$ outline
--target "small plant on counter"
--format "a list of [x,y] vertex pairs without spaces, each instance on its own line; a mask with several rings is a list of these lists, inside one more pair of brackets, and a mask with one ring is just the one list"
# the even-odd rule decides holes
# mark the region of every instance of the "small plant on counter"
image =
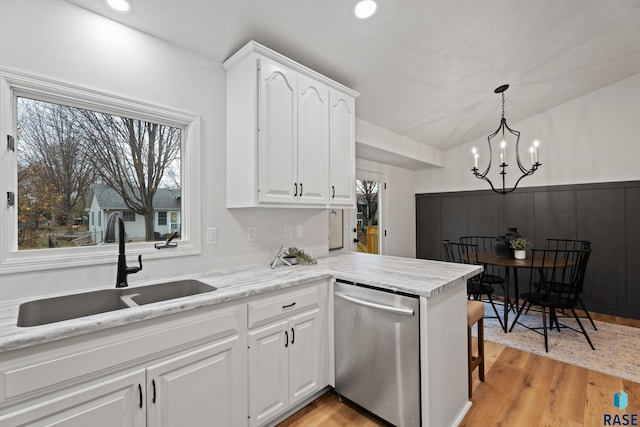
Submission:
[[303,250],[296,247],[290,247],[287,251],[287,256],[297,258],[299,264],[315,264],[318,262],[314,258]]
[[527,239],[522,237],[518,237],[510,241],[510,247],[515,250],[524,250],[528,247],[531,246],[531,242]]

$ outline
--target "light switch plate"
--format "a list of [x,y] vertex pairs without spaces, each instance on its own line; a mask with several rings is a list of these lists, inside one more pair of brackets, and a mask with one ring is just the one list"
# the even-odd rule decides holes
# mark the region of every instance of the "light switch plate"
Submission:
[[250,242],[254,242],[256,239],[256,227],[252,226],[248,226],[250,227],[247,227],[247,241]]
[[211,228],[207,228],[206,233],[206,244],[211,245],[215,245],[217,242],[217,229],[212,227]]
[[288,225],[284,227],[284,238],[286,239],[290,239],[293,237],[292,232],[292,226]]
[[296,237],[299,238],[303,238],[304,236],[304,229],[303,225],[297,225],[296,228]]

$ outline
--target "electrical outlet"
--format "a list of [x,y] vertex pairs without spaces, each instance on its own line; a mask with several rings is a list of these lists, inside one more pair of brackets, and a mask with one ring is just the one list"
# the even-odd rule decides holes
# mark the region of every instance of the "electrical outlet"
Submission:
[[247,227],[247,241],[250,242],[254,242],[256,239],[256,227],[252,226],[248,226],[250,227]]
[[215,245],[217,242],[217,229],[215,228],[207,228],[206,233],[206,244],[211,245]]
[[292,237],[292,226],[288,225],[284,227],[284,238],[287,239],[291,239]]
[[297,225],[296,228],[296,237],[299,238],[303,238],[304,236],[303,227],[304,229],[303,225]]

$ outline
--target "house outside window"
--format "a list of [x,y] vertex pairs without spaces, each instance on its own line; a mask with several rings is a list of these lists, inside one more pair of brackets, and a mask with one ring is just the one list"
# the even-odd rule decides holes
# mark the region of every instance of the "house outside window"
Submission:
[[165,211],[162,211],[158,212],[158,225],[167,225],[167,212]]
[[[140,103],[4,69],[0,69],[0,104],[5,115],[0,123],[1,133],[15,136],[16,143],[15,156],[0,156],[0,170],[5,171],[14,183],[12,189],[16,195],[16,205],[0,212],[3,236],[9,236],[0,243],[0,274],[50,269],[53,260],[59,260],[69,266],[100,264],[110,262],[103,255],[113,250],[104,245],[97,227],[102,221],[102,216],[114,211],[130,212],[123,214],[128,224],[127,235],[136,233],[130,243],[142,243],[131,248],[133,252],[146,253],[151,257],[158,255],[152,246],[141,244],[153,241],[144,225],[144,217],[121,205],[121,197],[108,200],[91,200],[91,183],[84,197],[80,197],[83,191],[58,187],[54,176],[47,180],[46,162],[37,163],[39,152],[58,153],[63,160],[71,159],[73,166],[91,165],[92,171],[79,171],[78,177],[90,178],[93,183],[111,184],[117,189],[119,184],[108,181],[108,165],[97,164],[98,157],[94,151],[108,146],[114,139],[92,131],[101,120],[126,120],[139,126],[133,128],[141,144],[148,144],[147,130],[152,128],[160,139],[159,133],[164,132],[165,140],[176,141],[174,160],[162,159],[165,173],[157,191],[168,195],[163,202],[154,196],[153,207],[168,212],[174,209],[180,214],[184,200],[180,195],[200,194],[200,117],[178,111]],[[71,240],[64,254],[52,255],[59,249],[40,245],[40,237],[51,235],[50,222],[61,222],[53,233],[63,235],[82,212],[87,212],[91,229],[87,229],[87,238],[80,245]],[[184,244],[173,254],[188,255],[200,253],[200,241],[191,241],[190,236],[199,235],[200,224],[189,215],[181,237]],[[57,126],[62,130],[75,132],[72,138],[36,138],[41,130],[51,131],[50,127],[60,124],[52,119],[73,119],[78,126]],[[77,161],[64,150],[68,141],[73,142],[83,141],[88,161]],[[199,198],[188,197],[189,212],[199,212]],[[117,165],[132,165],[133,155],[126,150]],[[58,150],[48,151],[38,143],[52,141],[60,145]],[[107,161],[114,158],[113,151],[101,160]],[[22,249],[39,249],[40,255]],[[49,120],[35,120],[42,117],[53,117]],[[62,197],[67,195],[74,196],[73,200]],[[68,113],[55,115],[56,110]],[[137,191],[135,185],[126,187]],[[30,201],[38,209],[31,209]],[[182,170],[188,171],[183,177]],[[183,163],[189,166],[183,169]]]
[[135,212],[127,211],[126,211],[122,213],[123,219],[126,222],[135,222],[136,220],[136,216]]

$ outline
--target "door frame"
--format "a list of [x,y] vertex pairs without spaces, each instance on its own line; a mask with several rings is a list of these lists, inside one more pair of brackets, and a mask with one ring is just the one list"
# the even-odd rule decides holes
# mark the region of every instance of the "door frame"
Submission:
[[[378,241],[379,255],[385,254],[384,238],[386,233],[386,185],[387,179],[385,172],[362,169],[356,169],[356,183],[353,184],[357,186],[357,180],[367,180],[379,182],[378,199],[378,229],[379,227]],[[357,199],[356,202],[356,208],[349,210],[349,221],[347,246],[350,252],[356,252],[356,242],[353,242],[357,235],[354,231],[357,227]],[[356,191],[356,200],[357,198],[357,189]]]

